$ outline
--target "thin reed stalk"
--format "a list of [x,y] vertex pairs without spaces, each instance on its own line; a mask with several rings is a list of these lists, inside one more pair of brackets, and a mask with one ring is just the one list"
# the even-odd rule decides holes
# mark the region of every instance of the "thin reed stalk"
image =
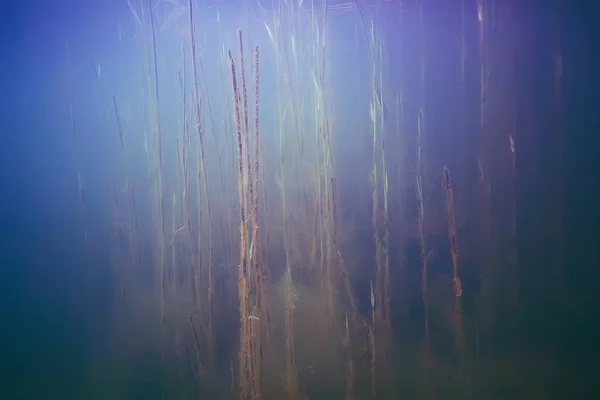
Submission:
[[[375,285],[371,284],[372,323],[370,328],[371,342],[371,365],[372,397],[377,397],[377,382],[380,378],[376,369],[379,363],[378,353],[384,355],[386,344],[385,340],[378,341],[375,347],[375,334],[382,339],[387,336],[386,331],[389,327],[389,317],[386,310],[389,303],[387,288],[387,275],[389,271],[389,252],[387,246],[389,235],[388,223],[387,172],[385,161],[385,130],[383,116],[383,100],[382,45],[375,24],[372,20],[368,40],[371,57],[371,91],[370,114],[372,129],[372,159],[373,165],[371,173],[372,191],[372,225],[375,248]],[[380,208],[383,201],[383,210]]]
[[[238,28],[238,35],[240,55],[240,69],[242,89],[243,121],[243,126],[242,126],[244,134],[243,136],[245,153],[245,161],[246,165],[245,174],[245,184],[248,189],[247,191],[248,195],[247,203],[250,204],[253,198],[253,190],[252,173],[250,159],[249,127],[248,91],[247,90],[246,71],[244,57],[244,46],[242,30]],[[250,270],[250,274],[254,273]]]
[[345,317],[345,332],[344,343],[345,347],[346,373],[346,391],[345,400],[355,400],[355,392],[354,388],[355,384],[355,380],[354,365],[352,356],[350,336],[350,332],[348,318],[348,314],[346,310]]
[[244,184],[244,144],[240,110],[240,100],[237,81],[235,63],[230,50],[229,55],[231,68],[236,129],[238,146],[238,183],[240,207],[240,262],[238,272],[238,290],[240,313],[240,365],[239,369],[240,381],[240,400],[252,400],[260,396],[259,387],[254,370],[253,341],[249,309],[249,276],[247,254],[247,233]]
[[427,198],[426,193],[427,181],[425,152],[426,146],[426,128],[425,123],[426,119],[425,76],[426,69],[425,62],[425,38],[423,1],[419,1],[419,21],[420,29],[419,36],[420,76],[420,83],[419,104],[417,126],[417,175],[418,223],[418,229],[420,241],[420,251],[422,267],[421,280],[421,285],[422,299],[424,310],[424,336],[422,346],[422,364],[423,368],[422,373],[424,381],[422,387],[426,398],[431,398],[431,389],[428,380],[431,374],[430,345],[429,296],[429,259],[432,254],[428,248],[426,237]]
[[515,139],[517,128],[517,111],[516,88],[514,88],[513,91],[512,105],[513,109],[512,118],[512,131],[509,135],[509,146],[511,154],[511,169],[510,169],[512,189],[512,213],[511,230],[512,236],[511,255],[508,257],[512,267],[512,272],[515,279],[514,280],[512,292],[512,299],[514,307],[518,307],[520,302],[520,288],[518,276],[519,272],[518,263],[517,241],[518,237],[517,228],[517,172],[516,165],[517,149]]
[[[259,98],[260,92],[260,56],[259,45],[254,46],[254,65],[255,69],[254,82],[254,177],[254,190],[252,198],[253,239],[254,243],[252,256],[253,264],[257,270],[256,273],[257,281],[256,286],[257,290],[257,307],[264,321],[268,342],[270,341],[271,331],[271,321],[268,297],[266,290],[267,286],[268,267],[262,257],[261,234],[259,219],[259,198],[260,178],[261,174],[260,167],[261,154],[260,149],[260,113],[259,106],[260,102]],[[265,221],[267,220],[265,215]]]
[[[195,27],[192,0],[189,0],[190,39],[191,41],[192,61],[194,82],[194,90],[196,102],[195,112],[196,122],[196,129],[198,137],[199,153],[199,173],[202,177],[202,185],[204,188],[205,199],[208,221],[209,248],[207,272],[208,272],[208,291],[207,289],[208,323],[206,329],[206,336],[208,359],[209,364],[213,365],[215,355],[216,347],[214,331],[214,280],[213,276],[214,254],[214,238],[213,221],[209,191],[205,158],[205,148],[200,96],[198,77],[198,70],[196,60],[196,42],[194,28]],[[198,255],[198,269],[200,270],[201,259]],[[199,227],[199,235],[200,237],[201,227]]]
[[454,303],[454,320],[455,342],[455,350],[461,363],[460,367],[464,369],[465,355],[465,343],[463,323],[462,296],[463,292],[462,283],[459,273],[458,258],[457,235],[455,222],[454,203],[453,189],[451,183],[449,169],[444,166],[443,168],[447,207],[448,228],[453,271]]
[[[118,242],[120,255],[125,255],[124,233],[125,229],[121,220],[121,209],[119,204],[116,186],[116,178],[114,173],[111,180],[113,195],[113,210],[115,230],[115,236]],[[126,150],[124,132],[123,132],[121,119],[115,96],[113,94],[112,100],[120,146],[120,167],[126,171]]]
[[477,0],[476,4],[477,8],[478,26],[480,103],[479,118],[479,147],[477,157],[479,172],[479,178],[478,182],[480,211],[480,235],[482,242],[480,246],[482,253],[478,256],[484,266],[481,276],[481,294],[478,306],[479,315],[478,328],[484,334],[490,332],[494,324],[494,313],[492,305],[493,279],[494,271],[492,267],[497,262],[492,257],[491,199],[490,162],[489,157],[490,153],[491,129],[489,125],[487,112],[489,103],[488,83],[491,72],[490,51],[488,44],[488,36],[490,28],[489,21],[491,14],[488,5],[488,0]]
[[296,362],[295,348],[293,332],[293,310],[295,309],[293,296],[294,290],[291,273],[291,266],[288,261],[285,276],[286,295],[285,316],[285,352],[286,372],[284,376],[284,387],[289,399],[297,399],[299,394],[298,381]]
[[461,0],[461,69],[461,81],[464,86],[465,80],[465,72],[466,50],[466,43],[465,20],[465,0]]
[[[281,202],[281,220],[283,231],[283,247],[285,258],[285,269],[283,281],[285,289],[284,331],[285,343],[284,347],[285,370],[283,381],[284,389],[289,399],[296,399],[298,395],[298,381],[295,356],[293,331],[294,289],[292,279],[292,242],[289,209],[287,193],[289,189],[287,176],[291,157],[286,157],[286,130],[285,121],[287,106],[284,102],[283,88],[285,83],[281,72],[283,66],[282,57],[281,53],[287,51],[285,46],[281,46],[281,23],[280,18],[283,13],[281,2],[277,2],[273,15],[273,32],[266,23],[265,26],[275,50],[277,77],[276,76],[277,88],[278,120],[277,124],[278,134],[278,165],[279,175],[277,179]],[[295,131],[294,136],[300,133]],[[291,90],[292,84],[288,82]],[[292,79],[288,75],[287,80]]]

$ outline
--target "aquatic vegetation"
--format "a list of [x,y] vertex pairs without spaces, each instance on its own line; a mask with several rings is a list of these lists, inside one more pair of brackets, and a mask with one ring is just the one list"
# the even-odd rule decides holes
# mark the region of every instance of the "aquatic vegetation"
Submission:
[[[456,91],[462,93],[456,125],[478,144],[447,146],[454,121],[436,106],[432,76],[441,71],[430,63],[434,47],[423,2],[246,1],[234,12],[222,2],[127,0],[139,52],[136,94],[112,92],[108,118],[114,126],[113,148],[119,161],[110,178],[114,228],[111,234],[111,269],[120,300],[115,300],[115,321],[123,321],[136,314],[150,320],[153,350],[160,353],[160,395],[178,398],[301,399],[305,398],[392,399],[404,397],[435,398],[449,376],[455,386],[446,393],[474,396],[473,348],[478,348],[479,329],[492,330],[494,281],[498,278],[499,250],[495,252],[493,176],[506,173],[492,168],[492,139],[501,134],[491,129],[490,115],[505,116],[489,107],[514,109],[515,87],[509,97],[492,84],[488,19],[494,16],[486,0],[469,9],[463,0],[455,22],[461,33],[450,78]],[[516,240],[515,139],[511,133],[509,153],[513,200],[511,240]],[[473,45],[467,19],[477,16],[479,59],[467,57],[467,47]],[[463,227],[473,205],[477,205],[477,241]],[[479,191],[464,190],[474,171],[453,166],[465,158],[480,173],[472,183]],[[449,325],[443,316],[446,304],[452,304],[453,319]],[[479,274],[483,275],[480,289],[466,282]],[[78,175],[80,198],[84,200],[84,178]],[[70,102],[71,126],[75,130],[75,116]],[[348,25],[354,28],[353,41],[348,39]],[[477,85],[476,97],[466,86]],[[477,312],[470,312],[470,303],[477,303]],[[441,172],[443,186],[434,185]],[[461,238],[460,270],[457,242]],[[509,250],[516,264],[516,249]]]

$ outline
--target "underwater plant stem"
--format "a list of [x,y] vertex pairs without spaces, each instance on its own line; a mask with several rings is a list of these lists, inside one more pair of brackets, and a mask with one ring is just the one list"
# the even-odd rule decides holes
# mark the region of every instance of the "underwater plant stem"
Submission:
[[244,181],[244,164],[243,133],[241,123],[239,96],[236,73],[235,63],[230,50],[229,55],[231,68],[237,139],[238,155],[238,187],[240,206],[240,235],[241,239],[240,248],[240,263],[238,271],[238,292],[239,300],[241,325],[240,330],[240,387],[240,400],[250,400],[254,399],[258,396],[256,384],[256,378],[253,370],[252,337],[251,325],[249,319],[249,279],[247,256],[247,232],[245,202]]
[[[259,108],[260,102],[260,54],[259,47],[257,44],[254,49],[254,64],[255,68],[254,85],[254,156],[254,174],[253,211],[253,223],[254,253],[253,257],[256,268],[257,284],[257,307],[261,313],[266,327],[267,343],[270,343],[271,333],[271,321],[268,297],[266,290],[267,285],[268,267],[262,257],[261,234],[258,205],[259,207],[260,169],[260,162],[261,158],[260,145],[260,112]],[[267,219],[265,214],[265,227]]]
[[455,349],[462,363],[464,361],[465,343],[463,327],[462,296],[463,290],[458,268],[458,260],[457,237],[455,222],[453,191],[451,183],[449,169],[446,167],[443,168],[444,176],[444,180],[446,192],[447,212],[449,236],[453,270],[454,300],[454,318],[455,340]]
[[249,129],[249,120],[248,99],[247,88],[246,71],[244,57],[244,46],[242,30],[238,28],[238,34],[240,54],[240,69],[242,89],[243,121],[243,136],[242,136],[244,147],[244,155],[246,166],[245,179],[245,183],[248,189],[248,193],[249,197],[247,202],[250,204],[253,197],[253,187],[250,158]]
[[[208,310],[207,345],[208,359],[211,364],[214,362],[216,347],[214,331],[214,307],[213,303],[214,291],[213,264],[214,264],[214,235],[207,175],[205,160],[205,154],[204,133],[202,127],[202,119],[199,90],[198,75],[198,70],[196,60],[196,43],[194,29],[193,11],[192,0],[189,1],[190,34],[192,57],[192,62],[194,81],[194,87],[196,100],[195,109],[200,158],[199,174],[202,174],[202,182],[204,187],[205,199],[208,217],[209,252],[208,259]],[[199,257],[198,263],[202,262]]]

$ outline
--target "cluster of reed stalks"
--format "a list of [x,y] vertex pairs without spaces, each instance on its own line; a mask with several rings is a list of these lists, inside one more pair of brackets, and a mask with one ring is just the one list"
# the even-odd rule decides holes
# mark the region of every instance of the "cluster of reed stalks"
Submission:
[[389,196],[388,163],[386,155],[386,142],[390,127],[385,127],[384,112],[385,107],[384,74],[385,65],[384,44],[379,8],[367,27],[362,9],[359,5],[362,25],[365,31],[370,57],[370,84],[371,98],[369,114],[372,134],[372,170],[370,176],[370,180],[372,184],[372,225],[375,249],[375,258],[374,285],[371,281],[370,292],[371,319],[368,330],[369,367],[371,378],[371,394],[373,398],[377,398],[378,386],[378,380],[383,380],[384,376],[391,368],[391,359],[390,354],[392,343],[392,338],[390,316],[390,237]]
[[244,61],[244,44],[241,28],[238,32],[240,54],[241,90],[240,94],[235,61],[230,50],[229,55],[231,71],[238,156],[238,180],[241,242],[238,275],[238,291],[240,315],[240,352],[239,359],[240,399],[254,399],[260,397],[261,389],[261,377],[263,346],[268,345],[271,331],[269,305],[266,289],[268,272],[262,256],[261,233],[259,222],[259,194],[261,186],[260,149],[259,99],[260,59],[259,45],[255,45],[253,54],[254,78],[254,144],[253,165],[250,161],[251,157],[249,123],[248,94]]
[[[206,87],[201,56],[197,54],[193,2],[189,1],[188,30],[181,44],[182,63],[177,71],[178,85],[167,86],[169,74],[177,68],[171,52],[167,52],[166,60],[161,55],[160,34],[170,18],[158,29],[160,13],[152,2],[130,0],[128,3],[145,60],[141,76],[142,103],[140,108],[145,118],[135,122],[131,117],[133,106],[130,99],[123,115],[123,104],[115,94],[111,99],[120,155],[118,173],[112,176],[112,201],[114,213],[116,249],[114,259],[115,272],[121,282],[120,297],[129,313],[132,306],[141,307],[140,298],[152,293],[156,298],[161,355],[163,391],[168,391],[168,373],[174,361],[182,375],[204,376],[214,369],[216,348],[214,314],[215,281],[214,274],[215,252],[215,234],[211,195],[205,158],[206,148],[206,131],[216,128],[213,123],[206,125],[204,107],[208,105],[211,120],[210,103],[202,99]],[[141,130],[147,175],[152,197],[142,196],[141,209],[135,187],[141,187],[140,180],[135,184],[131,181],[133,174],[140,172],[140,166],[133,163],[140,137],[133,134],[135,129]],[[181,96],[181,117],[175,129],[163,117],[163,88],[179,88]],[[141,284],[132,285],[129,281],[144,271],[151,262],[153,266],[152,289]],[[165,129],[178,132],[173,141],[165,140],[163,133]],[[175,173],[170,167],[172,160],[176,166]],[[154,218],[145,218],[149,210]],[[186,20],[186,15],[181,14],[181,23]],[[125,202],[119,198],[125,193]],[[154,232],[151,238],[145,232]]]
[[[151,0],[128,0],[143,57],[138,121],[132,121],[132,103],[115,94],[109,97],[119,164],[111,180],[115,269],[120,271],[122,304],[145,303],[150,292],[161,354],[162,391],[167,392],[171,366],[197,390],[208,379],[219,380],[220,360],[221,334],[239,314],[238,375],[232,379],[232,390],[245,400],[268,397],[264,358],[277,352],[284,360],[284,371],[279,371],[287,398],[298,399],[304,391],[300,359],[298,331],[296,285],[308,286],[323,299],[322,312],[337,330],[342,349],[330,350],[345,363],[345,398],[358,398],[361,382],[355,374],[363,373],[371,398],[385,397],[392,380],[394,339],[391,322],[394,262],[407,238],[403,236],[394,243],[393,210],[405,206],[393,196],[394,168],[399,166],[394,141],[412,144],[399,152],[415,154],[415,171],[399,171],[398,181],[410,175],[411,198],[415,181],[417,226],[411,224],[419,243],[420,294],[424,316],[421,356],[424,397],[433,396],[429,388],[433,359],[430,283],[437,271],[432,266],[433,242],[430,221],[435,219],[428,172],[433,170],[427,119],[436,114],[426,103],[426,51],[423,3],[417,1],[419,76],[416,112],[409,115],[415,129],[405,129],[401,87],[395,94],[396,133],[403,138],[394,138],[388,112],[394,88],[388,85],[391,47],[384,34],[386,28],[380,2],[368,9],[363,1],[334,6],[312,2],[273,2],[268,10],[257,2],[271,46],[247,48],[240,28],[231,47],[217,22],[221,56],[220,93],[211,97],[206,72],[211,68],[206,43],[196,31],[198,14],[194,0],[169,13]],[[368,67],[368,107],[359,101],[368,129],[370,158],[368,162],[369,218],[374,257],[369,266],[371,277],[362,328],[351,273],[340,249],[341,205],[336,146],[347,139],[338,136],[332,91],[335,68],[331,61],[330,11],[355,13],[355,24],[361,23],[368,55],[363,61]],[[488,44],[488,0],[477,0],[479,66],[479,183],[482,212],[480,228],[485,246],[492,246],[490,134],[489,83],[492,70]],[[469,319],[463,320],[461,276],[459,272],[454,196],[448,168],[443,167],[454,293],[454,350],[464,371],[466,365]],[[283,322],[273,324],[267,288],[272,275],[283,281],[285,290]],[[479,322],[490,314],[493,270],[490,263],[484,263]],[[466,82],[465,1],[461,2],[461,81]],[[263,106],[260,89],[265,77],[273,82],[272,108]],[[170,29],[182,29],[181,47],[160,45]],[[283,348],[274,350],[273,327],[281,328]],[[145,165],[134,165],[135,147],[144,149]],[[151,283],[134,281],[145,268],[152,271]],[[514,136],[509,136],[513,173],[516,177]],[[175,96],[175,118],[167,112],[170,95]],[[86,199],[82,174],[78,175],[80,200]],[[261,51],[272,57],[273,64],[261,64]],[[136,183],[132,177],[141,168],[147,176]],[[260,37],[249,25],[246,37]],[[366,355],[364,364],[359,362],[357,347]],[[273,109],[273,118],[264,118],[264,109]],[[70,103],[72,129],[75,135],[73,107]],[[363,78],[357,62],[357,79]]]

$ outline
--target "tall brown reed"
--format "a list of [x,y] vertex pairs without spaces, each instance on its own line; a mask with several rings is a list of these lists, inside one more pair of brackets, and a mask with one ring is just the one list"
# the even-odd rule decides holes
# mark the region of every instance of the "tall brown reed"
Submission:
[[[259,108],[260,102],[259,98],[260,92],[260,56],[259,45],[254,46],[254,65],[255,69],[254,82],[254,177],[253,208],[253,233],[254,245],[253,264],[257,270],[257,307],[263,318],[267,336],[267,342],[270,342],[271,330],[271,321],[267,289],[268,266],[262,256],[261,235],[262,229],[260,229],[259,216],[259,194],[261,170],[260,165],[261,156],[260,135],[260,112]],[[265,214],[265,227],[267,218]]]
[[244,181],[244,150],[243,146],[244,142],[241,122],[239,93],[236,74],[235,62],[230,50],[229,55],[231,68],[235,118],[238,148],[238,187],[240,206],[240,235],[241,239],[240,248],[240,262],[238,272],[238,290],[240,313],[240,363],[239,367],[240,383],[240,399],[245,400],[251,400],[261,395],[258,388],[254,368],[254,357],[252,353],[253,349],[252,343],[253,341],[250,319],[249,306],[249,278],[247,254],[247,238]]
[[348,318],[348,314],[346,311],[345,316],[345,322],[344,341],[345,349],[346,371],[346,393],[345,400],[355,400],[355,393],[354,389],[355,383],[354,362],[353,362],[350,337],[350,331]]
[[463,293],[462,284],[459,273],[458,259],[457,236],[455,221],[453,189],[451,183],[449,169],[444,166],[443,168],[447,207],[448,228],[453,271],[454,303],[454,319],[455,341],[455,350],[462,364],[464,362],[465,344],[463,325],[462,296]]

